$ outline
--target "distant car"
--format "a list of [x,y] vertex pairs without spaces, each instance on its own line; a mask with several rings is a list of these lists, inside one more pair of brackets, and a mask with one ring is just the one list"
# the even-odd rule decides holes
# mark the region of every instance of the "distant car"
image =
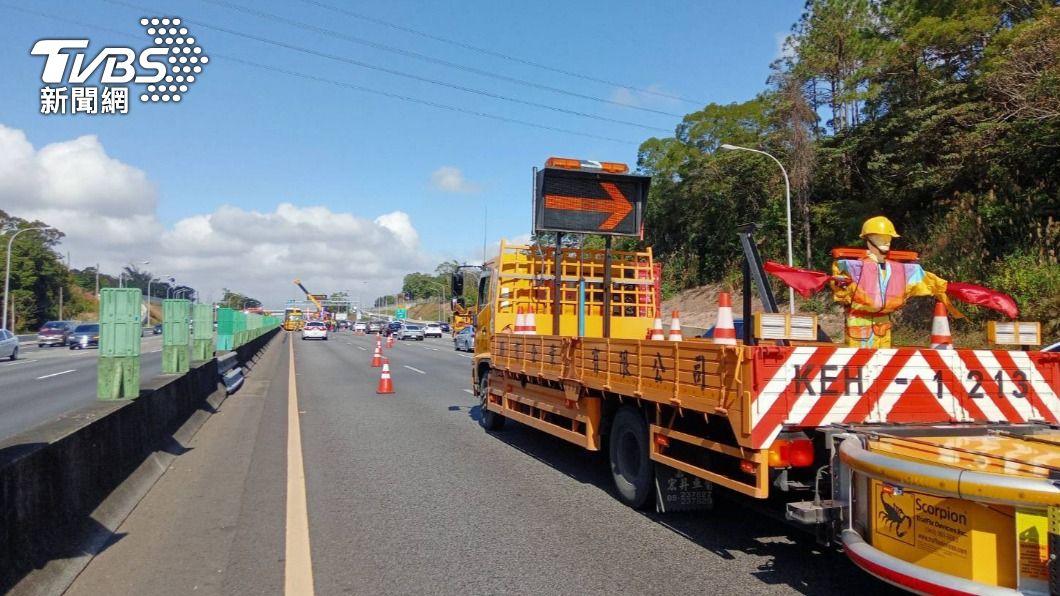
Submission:
[[454,337],[454,349],[457,351],[463,351],[472,352],[474,349],[474,328],[470,326],[462,328]]
[[312,339],[320,339],[326,341],[328,338],[328,329],[327,324],[321,321],[308,321],[305,325],[302,330],[301,340]]
[[98,323],[84,323],[77,326],[70,335],[68,343],[70,349],[84,349],[90,347],[98,347],[100,329]]
[[[742,319],[734,319],[734,326],[736,333],[736,338],[739,339],[743,338],[744,328],[744,324]],[[713,338],[715,326],[712,326],[706,330],[702,336],[704,338]]]
[[401,328],[402,324],[400,321],[392,321],[387,323],[386,323],[383,329],[383,333],[387,336],[396,335]]
[[161,335],[163,332],[163,325],[161,324],[156,324],[153,328],[152,332],[154,336],[155,335]]
[[397,339],[402,340],[412,339],[422,341],[424,340],[424,329],[421,325],[415,324],[403,324],[397,334]]
[[353,326],[353,331],[363,333],[367,331],[367,324],[363,322],[356,322]]
[[439,324],[443,332],[447,333],[451,333],[451,328],[449,324],[449,323],[444,322],[439,323]]
[[381,333],[382,329],[382,324],[376,321],[370,321],[367,326],[367,332],[370,334],[376,333],[375,334]]
[[11,360],[16,360],[18,356],[19,346],[19,341],[16,335],[5,329],[0,329],[0,358],[8,358]]
[[440,324],[436,323],[427,323],[424,329],[424,336],[436,337],[441,338],[443,335],[443,331]]
[[75,327],[74,323],[67,321],[49,321],[42,326],[38,333],[37,339],[38,347],[53,346],[62,346],[67,344],[71,333]]

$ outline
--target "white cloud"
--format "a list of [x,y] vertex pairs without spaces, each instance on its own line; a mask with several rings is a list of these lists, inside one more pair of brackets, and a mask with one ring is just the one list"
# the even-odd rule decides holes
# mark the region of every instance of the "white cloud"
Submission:
[[679,103],[677,99],[666,96],[670,94],[659,83],[651,83],[643,91],[622,87],[617,87],[612,90],[610,100],[624,105],[634,107],[662,107],[673,106]]
[[777,51],[775,59],[791,59],[795,57],[798,43],[796,38],[785,32],[778,32],[774,34]]
[[371,218],[321,207],[282,203],[270,212],[223,205],[208,213],[187,217],[167,227],[156,219],[157,192],[145,173],[108,156],[96,137],[87,136],[34,149],[21,131],[0,125],[0,208],[15,216],[40,220],[66,233],[61,250],[70,252],[74,268],[99,264],[104,272],[117,272],[122,265],[150,260],[147,269],[198,289],[202,300],[221,298],[221,288],[228,288],[265,300],[267,306],[281,307],[287,298],[301,297],[292,280],[299,277],[310,291],[321,293],[347,290],[367,300],[400,289],[402,276],[411,271],[430,271],[441,259],[422,251],[418,234],[408,214],[398,210]]
[[452,166],[442,166],[433,172],[431,176],[432,187],[437,190],[445,192],[468,193],[479,191],[479,186],[465,179],[463,174],[460,169]]

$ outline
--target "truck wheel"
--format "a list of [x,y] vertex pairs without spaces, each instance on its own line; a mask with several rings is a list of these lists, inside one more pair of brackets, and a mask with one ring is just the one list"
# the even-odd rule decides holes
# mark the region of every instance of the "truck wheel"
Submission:
[[479,423],[486,431],[499,431],[503,429],[505,422],[504,417],[492,411],[488,410],[486,406],[488,390],[489,390],[488,371],[480,377],[479,384],[480,414]]
[[616,412],[611,429],[609,440],[610,461],[613,480],[620,500],[624,503],[636,509],[643,508],[651,502],[654,472],[649,453],[649,438],[648,427],[642,414],[635,408],[625,405]]

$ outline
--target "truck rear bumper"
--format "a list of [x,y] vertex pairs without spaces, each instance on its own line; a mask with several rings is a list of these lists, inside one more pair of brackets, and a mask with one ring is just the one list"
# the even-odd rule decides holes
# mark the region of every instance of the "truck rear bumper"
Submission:
[[962,595],[992,596],[1019,596],[1020,592],[1004,587],[992,586],[943,573],[915,565],[883,552],[866,543],[858,533],[851,529],[844,529],[841,534],[842,543],[849,558],[862,569],[882,580],[909,591],[920,594],[963,596]]

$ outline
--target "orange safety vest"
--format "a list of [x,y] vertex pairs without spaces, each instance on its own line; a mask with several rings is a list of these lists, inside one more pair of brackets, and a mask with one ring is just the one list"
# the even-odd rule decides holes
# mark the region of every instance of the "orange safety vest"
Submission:
[[890,274],[887,280],[886,288],[881,288],[879,266],[875,261],[869,258],[861,259],[862,267],[861,273],[853,293],[850,308],[850,314],[857,316],[875,316],[888,314],[902,307],[905,303],[905,295],[907,283],[906,271],[903,264],[889,260],[885,261]]

